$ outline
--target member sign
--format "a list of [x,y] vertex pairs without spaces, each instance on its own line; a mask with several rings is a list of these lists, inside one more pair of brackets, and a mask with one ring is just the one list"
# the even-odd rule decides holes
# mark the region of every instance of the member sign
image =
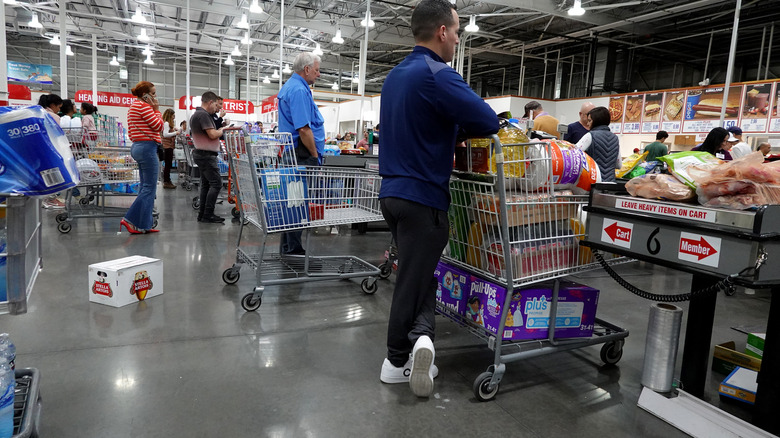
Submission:
[[605,219],[603,223],[602,235],[601,236],[601,241],[625,248],[630,249],[631,245],[631,240],[633,229],[633,224],[631,223],[613,220],[609,219]]
[[681,232],[679,245],[678,256],[680,260],[696,263],[713,267],[718,267],[721,247],[721,239],[713,237],[696,234]]

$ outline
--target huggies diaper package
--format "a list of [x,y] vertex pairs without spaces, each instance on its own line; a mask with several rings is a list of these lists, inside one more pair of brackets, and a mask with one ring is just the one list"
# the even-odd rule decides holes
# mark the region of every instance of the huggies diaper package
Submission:
[[0,107],[0,192],[19,193],[28,196],[36,196],[52,194],[75,186],[79,181],[79,171],[70,149],[70,144],[59,125],[38,105],[22,108]]

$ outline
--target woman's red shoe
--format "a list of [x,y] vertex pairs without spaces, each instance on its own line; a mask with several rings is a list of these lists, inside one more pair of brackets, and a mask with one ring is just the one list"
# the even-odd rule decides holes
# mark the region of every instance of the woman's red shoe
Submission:
[[124,219],[123,218],[120,222],[120,233],[122,230],[123,225],[127,231],[131,234],[144,234],[144,232],[137,229],[131,224],[129,223]]

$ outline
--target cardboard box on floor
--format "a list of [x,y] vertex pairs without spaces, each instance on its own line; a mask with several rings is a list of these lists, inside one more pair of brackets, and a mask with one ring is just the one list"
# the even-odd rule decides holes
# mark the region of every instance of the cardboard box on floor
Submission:
[[730,374],[735,369],[740,366],[755,371],[759,371],[761,366],[761,359],[756,358],[740,352],[736,351],[736,345],[734,341],[730,341],[715,346],[712,365],[712,370],[722,374]]
[[757,380],[758,372],[737,366],[719,386],[719,395],[742,401],[751,404],[755,403],[757,387]]
[[116,307],[120,307],[163,294],[163,264],[162,260],[139,256],[131,256],[125,258],[89,265],[88,271],[89,285],[89,301]]

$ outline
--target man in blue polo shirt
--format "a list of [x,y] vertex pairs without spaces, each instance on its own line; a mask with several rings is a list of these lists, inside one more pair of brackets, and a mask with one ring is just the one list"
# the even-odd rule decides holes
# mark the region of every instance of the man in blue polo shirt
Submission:
[[[278,95],[279,132],[290,132],[292,136],[292,144],[298,165],[311,166],[319,165],[323,156],[325,139],[324,120],[315,102],[310,88],[320,76],[320,57],[308,52],[302,52],[296,57],[293,63],[294,72],[290,79],[284,84]],[[301,241],[302,231],[293,231],[282,234],[280,250],[282,254],[293,255],[302,255],[306,253]],[[290,151],[285,151],[284,158],[291,157]]]
[[478,137],[496,133],[499,128],[496,113],[476,94],[472,91],[460,75],[445,63],[452,61],[458,41],[459,21],[453,5],[447,0],[422,0],[412,12],[411,25],[416,44],[411,54],[386,76],[381,95],[380,120],[382,127],[382,146],[379,162],[382,184],[379,196],[383,213],[398,247],[399,265],[388,325],[387,356],[382,366],[380,380],[385,383],[409,383],[413,394],[426,398],[433,392],[433,379],[439,371],[433,363],[435,355],[433,344],[436,283],[433,275],[436,265],[447,242],[449,230],[447,212],[450,203],[449,182],[457,137]]

